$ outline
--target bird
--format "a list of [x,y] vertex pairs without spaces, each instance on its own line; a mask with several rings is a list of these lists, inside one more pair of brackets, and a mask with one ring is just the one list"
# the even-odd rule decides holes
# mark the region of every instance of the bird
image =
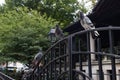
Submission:
[[64,36],[64,34],[62,30],[59,26],[60,25],[56,25],[55,30],[55,34],[58,40],[62,39]]
[[[83,14],[84,13],[80,11],[80,22],[82,26],[85,30],[88,30],[95,29],[95,27],[91,20],[86,16]],[[100,34],[99,35],[98,31],[92,31],[91,34],[93,39],[98,38]]]
[[35,56],[33,61],[35,66],[36,65],[38,64],[38,63],[41,59],[43,55],[41,48],[39,51]]
[[35,55],[34,59],[39,61],[43,55],[42,50],[38,50],[40,51]]

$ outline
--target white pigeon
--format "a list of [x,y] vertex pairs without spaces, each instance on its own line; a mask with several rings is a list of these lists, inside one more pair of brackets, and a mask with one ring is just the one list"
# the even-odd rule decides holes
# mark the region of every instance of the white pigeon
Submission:
[[[95,27],[90,19],[81,12],[80,13],[80,22],[82,26],[85,30],[95,29]],[[92,34],[92,38],[94,38],[94,39],[98,37],[99,35],[98,31],[92,31],[91,34]]]

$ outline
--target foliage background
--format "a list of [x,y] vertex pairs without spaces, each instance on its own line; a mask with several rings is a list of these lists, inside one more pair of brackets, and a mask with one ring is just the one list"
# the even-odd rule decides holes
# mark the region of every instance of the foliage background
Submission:
[[49,30],[57,24],[60,24],[60,27],[63,28],[68,25],[72,22],[76,21],[76,18],[78,18],[76,15],[79,10],[83,11],[84,13],[88,12],[88,8],[86,8],[85,4],[90,2],[94,4],[91,5],[94,5],[95,4],[95,0],[81,0],[81,2],[79,2],[76,0],[6,0],[6,4],[0,7],[0,49],[0,58],[1,62],[6,61],[19,61],[27,63],[30,62],[34,55],[38,52],[41,47],[44,53],[50,45],[49,43],[50,43],[47,38]]

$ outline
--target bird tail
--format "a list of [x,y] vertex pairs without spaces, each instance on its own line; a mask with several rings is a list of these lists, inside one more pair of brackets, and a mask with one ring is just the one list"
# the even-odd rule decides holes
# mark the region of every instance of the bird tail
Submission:
[[95,39],[99,37],[99,35],[98,31],[94,31],[92,32],[91,32],[93,40],[94,39]]

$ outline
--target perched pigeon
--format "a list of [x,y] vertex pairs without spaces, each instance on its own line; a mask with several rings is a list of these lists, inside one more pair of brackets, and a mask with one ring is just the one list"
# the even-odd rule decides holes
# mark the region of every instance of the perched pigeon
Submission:
[[[82,26],[85,30],[95,29],[95,27],[90,19],[81,12],[80,13],[80,22]],[[92,32],[91,31],[92,37],[93,39],[97,38],[99,35],[100,34],[96,31]]]
[[35,56],[33,62],[34,60],[34,65],[37,65],[38,63],[41,59],[43,55],[42,51],[40,50]]
[[58,40],[63,38],[64,36],[62,29],[57,25],[56,26],[55,33]]
[[39,61],[43,55],[42,51],[41,50],[35,55],[34,59]]

